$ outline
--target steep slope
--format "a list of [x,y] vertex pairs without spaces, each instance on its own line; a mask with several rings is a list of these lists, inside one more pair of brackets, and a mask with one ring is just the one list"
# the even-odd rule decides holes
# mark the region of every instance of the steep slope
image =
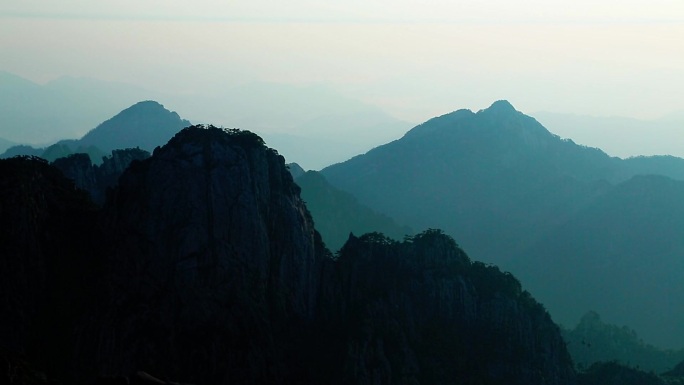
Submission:
[[316,227],[326,244],[331,250],[336,251],[342,247],[349,237],[349,233],[362,234],[373,232],[380,232],[394,239],[402,239],[405,235],[410,235],[414,232],[408,227],[399,225],[389,217],[375,212],[369,208],[360,204],[353,196],[330,185],[322,175],[315,171],[309,171],[294,180],[302,188],[301,195],[304,200],[314,219]]
[[136,104],[122,111],[112,118],[102,123],[79,139],[79,146],[95,146],[106,153],[118,149],[139,147],[150,152],[156,147],[165,143],[179,130],[190,125],[189,121],[181,119],[177,113],[166,110],[161,104],[153,101],[143,101]]

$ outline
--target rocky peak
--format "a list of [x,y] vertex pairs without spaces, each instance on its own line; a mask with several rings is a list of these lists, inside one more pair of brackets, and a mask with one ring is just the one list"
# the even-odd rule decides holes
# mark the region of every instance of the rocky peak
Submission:
[[[89,347],[99,359],[101,372],[130,373],[140,364],[182,380],[196,378],[198,368],[204,368],[201,377],[207,383],[263,378],[263,382],[278,382],[286,369],[277,366],[284,361],[280,337],[275,335],[273,321],[282,328],[292,322],[305,326],[313,317],[321,260],[325,254],[313,227],[313,223],[281,156],[264,146],[261,138],[251,132],[221,129],[211,126],[192,126],[182,130],[148,159],[134,164],[120,177],[119,184],[104,207],[105,227],[110,235],[109,274],[111,310],[99,315],[101,328],[96,341],[105,339],[108,343]],[[143,358],[149,350],[156,352],[156,357]],[[249,362],[251,356],[261,357],[259,362]],[[124,311],[119,304],[130,304]]]

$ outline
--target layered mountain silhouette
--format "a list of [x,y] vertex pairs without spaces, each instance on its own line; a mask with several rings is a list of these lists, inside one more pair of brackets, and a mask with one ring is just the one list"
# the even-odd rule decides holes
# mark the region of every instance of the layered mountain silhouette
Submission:
[[324,246],[283,159],[252,132],[193,126],[182,130],[148,158],[132,162],[99,209],[86,194],[43,159],[24,157],[0,160],[1,241],[0,301],[0,352],[8,366],[7,378],[51,379],[68,383],[91,383],[101,375],[100,383],[127,382],[124,377],[142,370],[162,379],[201,384],[293,384],[297,383],[360,384],[435,384],[442,383],[575,384],[574,370],[559,331],[543,308],[521,286],[513,276],[493,266],[471,261],[454,240],[437,230],[429,230],[398,243],[378,233],[350,237],[335,259]]
[[[646,340],[662,347],[684,347],[684,314],[675,304],[681,302],[684,289],[676,278],[684,273],[683,258],[684,248],[678,235],[684,228],[679,218],[684,192],[673,178],[684,176],[683,160],[672,157],[641,157],[624,160],[608,156],[598,149],[581,146],[552,134],[534,119],[517,111],[505,100],[479,112],[460,110],[428,121],[414,128],[400,139],[374,149],[365,154],[322,170],[323,175],[335,186],[356,196],[359,202],[414,228],[440,227],[460,242],[474,258],[499,264],[522,278],[523,283],[547,305],[556,320],[571,326],[588,310],[596,310],[609,321],[634,327]],[[640,174],[660,174],[656,177],[641,177]]]
[[165,109],[163,105],[153,101],[144,101],[135,104],[102,123],[77,140],[62,140],[46,148],[38,149],[23,145],[9,148],[2,157],[7,157],[19,155],[32,155],[39,156],[51,161],[76,153],[87,153],[92,161],[99,164],[102,157],[117,149],[138,148],[151,152],[156,147],[163,145],[181,129],[190,125],[189,121],[183,119],[176,113]]
[[296,183],[302,188],[301,195],[315,220],[317,230],[321,233],[327,247],[334,251],[339,250],[348,239],[350,233],[361,234],[372,232],[379,232],[393,239],[401,239],[405,236],[413,234],[413,230],[405,226],[401,226],[389,217],[375,212],[369,208],[359,203],[353,196],[330,185],[321,173],[314,171],[308,171],[295,178]]

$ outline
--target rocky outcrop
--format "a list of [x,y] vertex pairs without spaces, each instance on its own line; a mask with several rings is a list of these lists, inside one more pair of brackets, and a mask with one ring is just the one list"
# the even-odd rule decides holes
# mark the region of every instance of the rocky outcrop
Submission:
[[321,261],[325,251],[322,247],[318,251],[313,223],[281,156],[265,147],[260,138],[251,133],[200,127],[191,127],[183,130],[149,159],[132,165],[120,179],[120,184],[103,210],[103,218],[110,249],[107,281],[110,303],[98,317],[96,337],[87,339],[84,348],[99,373],[128,373],[140,368],[183,381],[207,383],[281,383],[290,378],[287,349],[292,342],[286,337],[313,321]]
[[496,383],[515,384],[572,384],[574,380],[572,365],[558,330],[542,306],[521,290],[519,282],[508,273],[501,273],[498,268],[471,261],[451,238],[434,229],[399,243],[376,233],[367,234],[359,238],[352,236],[341,251],[326,291],[321,298],[324,318],[319,324],[327,326],[325,335],[335,337],[326,341],[326,345],[332,348],[336,364],[328,369],[335,376],[321,379],[321,383],[388,384]]
[[117,185],[120,176],[128,167],[132,162],[146,159],[150,156],[149,152],[136,148],[113,150],[111,155],[102,158],[102,164],[98,165],[92,163],[91,158],[86,153],[78,153],[70,155],[66,157],[56,159],[52,164],[63,172],[65,176],[73,180],[77,187],[88,192],[95,203],[102,205],[106,198],[107,191]]

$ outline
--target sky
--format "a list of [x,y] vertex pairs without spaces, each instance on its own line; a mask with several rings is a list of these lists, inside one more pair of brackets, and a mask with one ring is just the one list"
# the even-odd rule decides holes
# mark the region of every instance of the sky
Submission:
[[348,0],[342,1],[210,0],[182,1],[104,0],[94,1],[0,0],[0,69],[41,83],[66,75],[128,83],[163,92],[179,94],[200,93],[256,81],[301,85],[324,84],[347,96],[375,105],[398,118],[416,123],[460,108],[481,109],[499,99],[508,99],[522,112],[548,111],[603,116],[622,116],[649,119],[684,110],[684,3],[680,0],[621,0],[599,1],[523,0],[458,1],[448,0]]

